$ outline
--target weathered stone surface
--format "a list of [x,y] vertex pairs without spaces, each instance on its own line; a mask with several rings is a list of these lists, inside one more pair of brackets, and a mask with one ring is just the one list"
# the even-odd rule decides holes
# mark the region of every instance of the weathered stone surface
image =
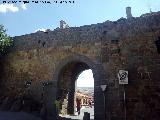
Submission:
[[4,99],[5,99],[5,96],[1,96],[0,99],[0,107],[1,105],[2,104]]
[[42,119],[42,120],[46,120],[47,118],[47,111],[46,107],[42,107],[40,111],[40,115]]
[[5,111],[6,111],[10,110],[10,108],[12,104],[12,102],[15,100],[11,97],[7,97],[3,100],[0,110]]
[[[108,84],[106,95],[107,96],[106,103],[106,109],[107,119],[119,119],[117,120],[125,119],[124,112],[126,108],[126,118],[129,120],[141,119],[148,120],[152,120],[152,118],[156,120],[160,119],[159,113],[160,111],[160,104],[159,100],[160,92],[160,56],[156,48],[155,41],[160,37],[160,12],[148,14],[137,18],[126,19],[122,18],[114,22],[108,21],[107,22],[79,27],[74,27],[63,29],[57,29],[53,31],[31,33],[27,35],[19,36],[14,37],[14,45],[9,54],[4,58],[0,60],[0,72],[3,74],[0,74],[0,95],[10,96],[23,95],[28,91],[25,84],[27,80],[32,82],[29,88],[31,94],[35,100],[47,103],[47,108],[51,110],[55,99],[63,100],[68,92],[72,82],[74,82],[81,71],[88,69],[92,69],[95,83],[95,120],[104,120],[104,109],[103,95],[99,85],[104,84]],[[119,84],[117,74],[120,69],[128,70],[129,74],[128,76],[129,84],[124,86]],[[26,109],[31,103],[26,101]],[[125,90],[125,95],[126,100],[124,102],[124,92]],[[50,84],[43,85],[44,80],[45,82]]]
[[23,100],[19,99],[15,101],[14,101],[12,106],[11,107],[10,111],[12,111],[17,112],[21,110],[22,106],[22,101]]

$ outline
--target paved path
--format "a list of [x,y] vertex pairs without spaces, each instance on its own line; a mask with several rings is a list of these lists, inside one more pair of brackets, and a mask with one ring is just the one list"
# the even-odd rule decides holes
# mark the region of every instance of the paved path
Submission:
[[23,112],[4,112],[0,111],[0,120],[41,120],[41,119],[30,114]]
[[77,112],[76,111],[75,115],[71,116],[67,115],[62,117],[64,117],[73,119],[82,120],[83,120],[84,112],[86,112],[90,113],[90,119],[93,120],[94,120],[94,107],[90,108],[91,107],[84,107],[84,106],[81,108],[81,112],[79,116]]

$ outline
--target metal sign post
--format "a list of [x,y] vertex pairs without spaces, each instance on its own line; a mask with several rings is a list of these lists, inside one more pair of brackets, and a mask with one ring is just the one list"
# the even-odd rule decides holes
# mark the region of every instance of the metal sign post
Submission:
[[123,85],[124,97],[124,108],[125,120],[126,120],[126,106],[125,93],[125,88],[123,83]]
[[123,70],[119,70],[118,75],[119,80],[119,84],[122,84],[123,86],[123,91],[124,105],[124,114],[125,120],[126,120],[126,102],[125,98],[126,100],[125,95],[125,86],[123,85],[128,84],[128,71]]
[[100,86],[101,88],[103,93],[104,105],[104,119],[106,120],[106,98],[105,94],[107,85],[102,85]]

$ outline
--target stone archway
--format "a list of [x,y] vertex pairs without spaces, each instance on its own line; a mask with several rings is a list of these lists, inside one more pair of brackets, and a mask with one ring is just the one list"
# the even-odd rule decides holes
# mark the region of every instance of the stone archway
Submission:
[[70,101],[69,104],[68,112],[71,113],[75,112],[74,111],[73,109],[74,105],[73,103],[74,98],[75,84],[76,77],[77,77],[79,73],[87,69],[91,69],[93,73],[94,81],[94,108],[95,120],[103,120],[104,118],[104,106],[103,99],[100,99],[104,96],[102,96],[102,92],[100,86],[102,84],[106,81],[106,75],[101,63],[99,63],[96,61],[94,61],[85,56],[79,55],[74,55],[76,56],[71,56],[61,61],[57,67],[56,71],[54,75],[54,81],[57,82],[57,86],[56,99],[60,99],[64,97],[69,92]]

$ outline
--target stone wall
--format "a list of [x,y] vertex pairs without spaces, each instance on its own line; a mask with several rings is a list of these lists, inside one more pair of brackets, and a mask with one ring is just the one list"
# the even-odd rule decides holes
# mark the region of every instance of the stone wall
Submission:
[[[0,60],[2,64],[1,71],[1,89],[1,94],[9,96],[13,96],[23,94],[26,89],[25,84],[26,81],[32,81],[31,91],[36,100],[40,100],[43,89],[42,84],[45,81],[53,81],[54,75],[58,68],[57,67],[60,63],[69,57],[78,55],[87,57],[92,61],[102,65],[106,73],[100,73],[106,75],[105,79],[99,81],[104,84],[108,84],[106,96],[107,119],[116,120],[121,120],[125,119],[125,109],[126,111],[126,119],[131,120],[139,119],[142,120],[158,120],[160,117],[160,82],[159,84],[160,76],[160,54],[158,54],[155,42],[160,34],[160,12],[152,13],[146,16],[142,16],[137,18],[132,18],[126,19],[122,18],[116,21],[107,21],[103,23],[79,27],[74,27],[45,32],[38,32],[26,35],[14,37],[14,45],[9,54],[5,58]],[[129,74],[129,84],[124,86],[118,84],[118,79],[117,74],[120,69],[128,70]],[[102,100],[102,94],[97,95],[95,98],[98,102]],[[95,87],[95,92],[100,92],[100,88]],[[126,94],[126,102],[123,98],[124,90]],[[96,112],[99,110],[103,109],[103,105],[94,111]],[[56,86],[57,85],[56,80],[52,83]],[[97,84],[98,80],[95,81]],[[98,119],[98,117],[94,119]]]

